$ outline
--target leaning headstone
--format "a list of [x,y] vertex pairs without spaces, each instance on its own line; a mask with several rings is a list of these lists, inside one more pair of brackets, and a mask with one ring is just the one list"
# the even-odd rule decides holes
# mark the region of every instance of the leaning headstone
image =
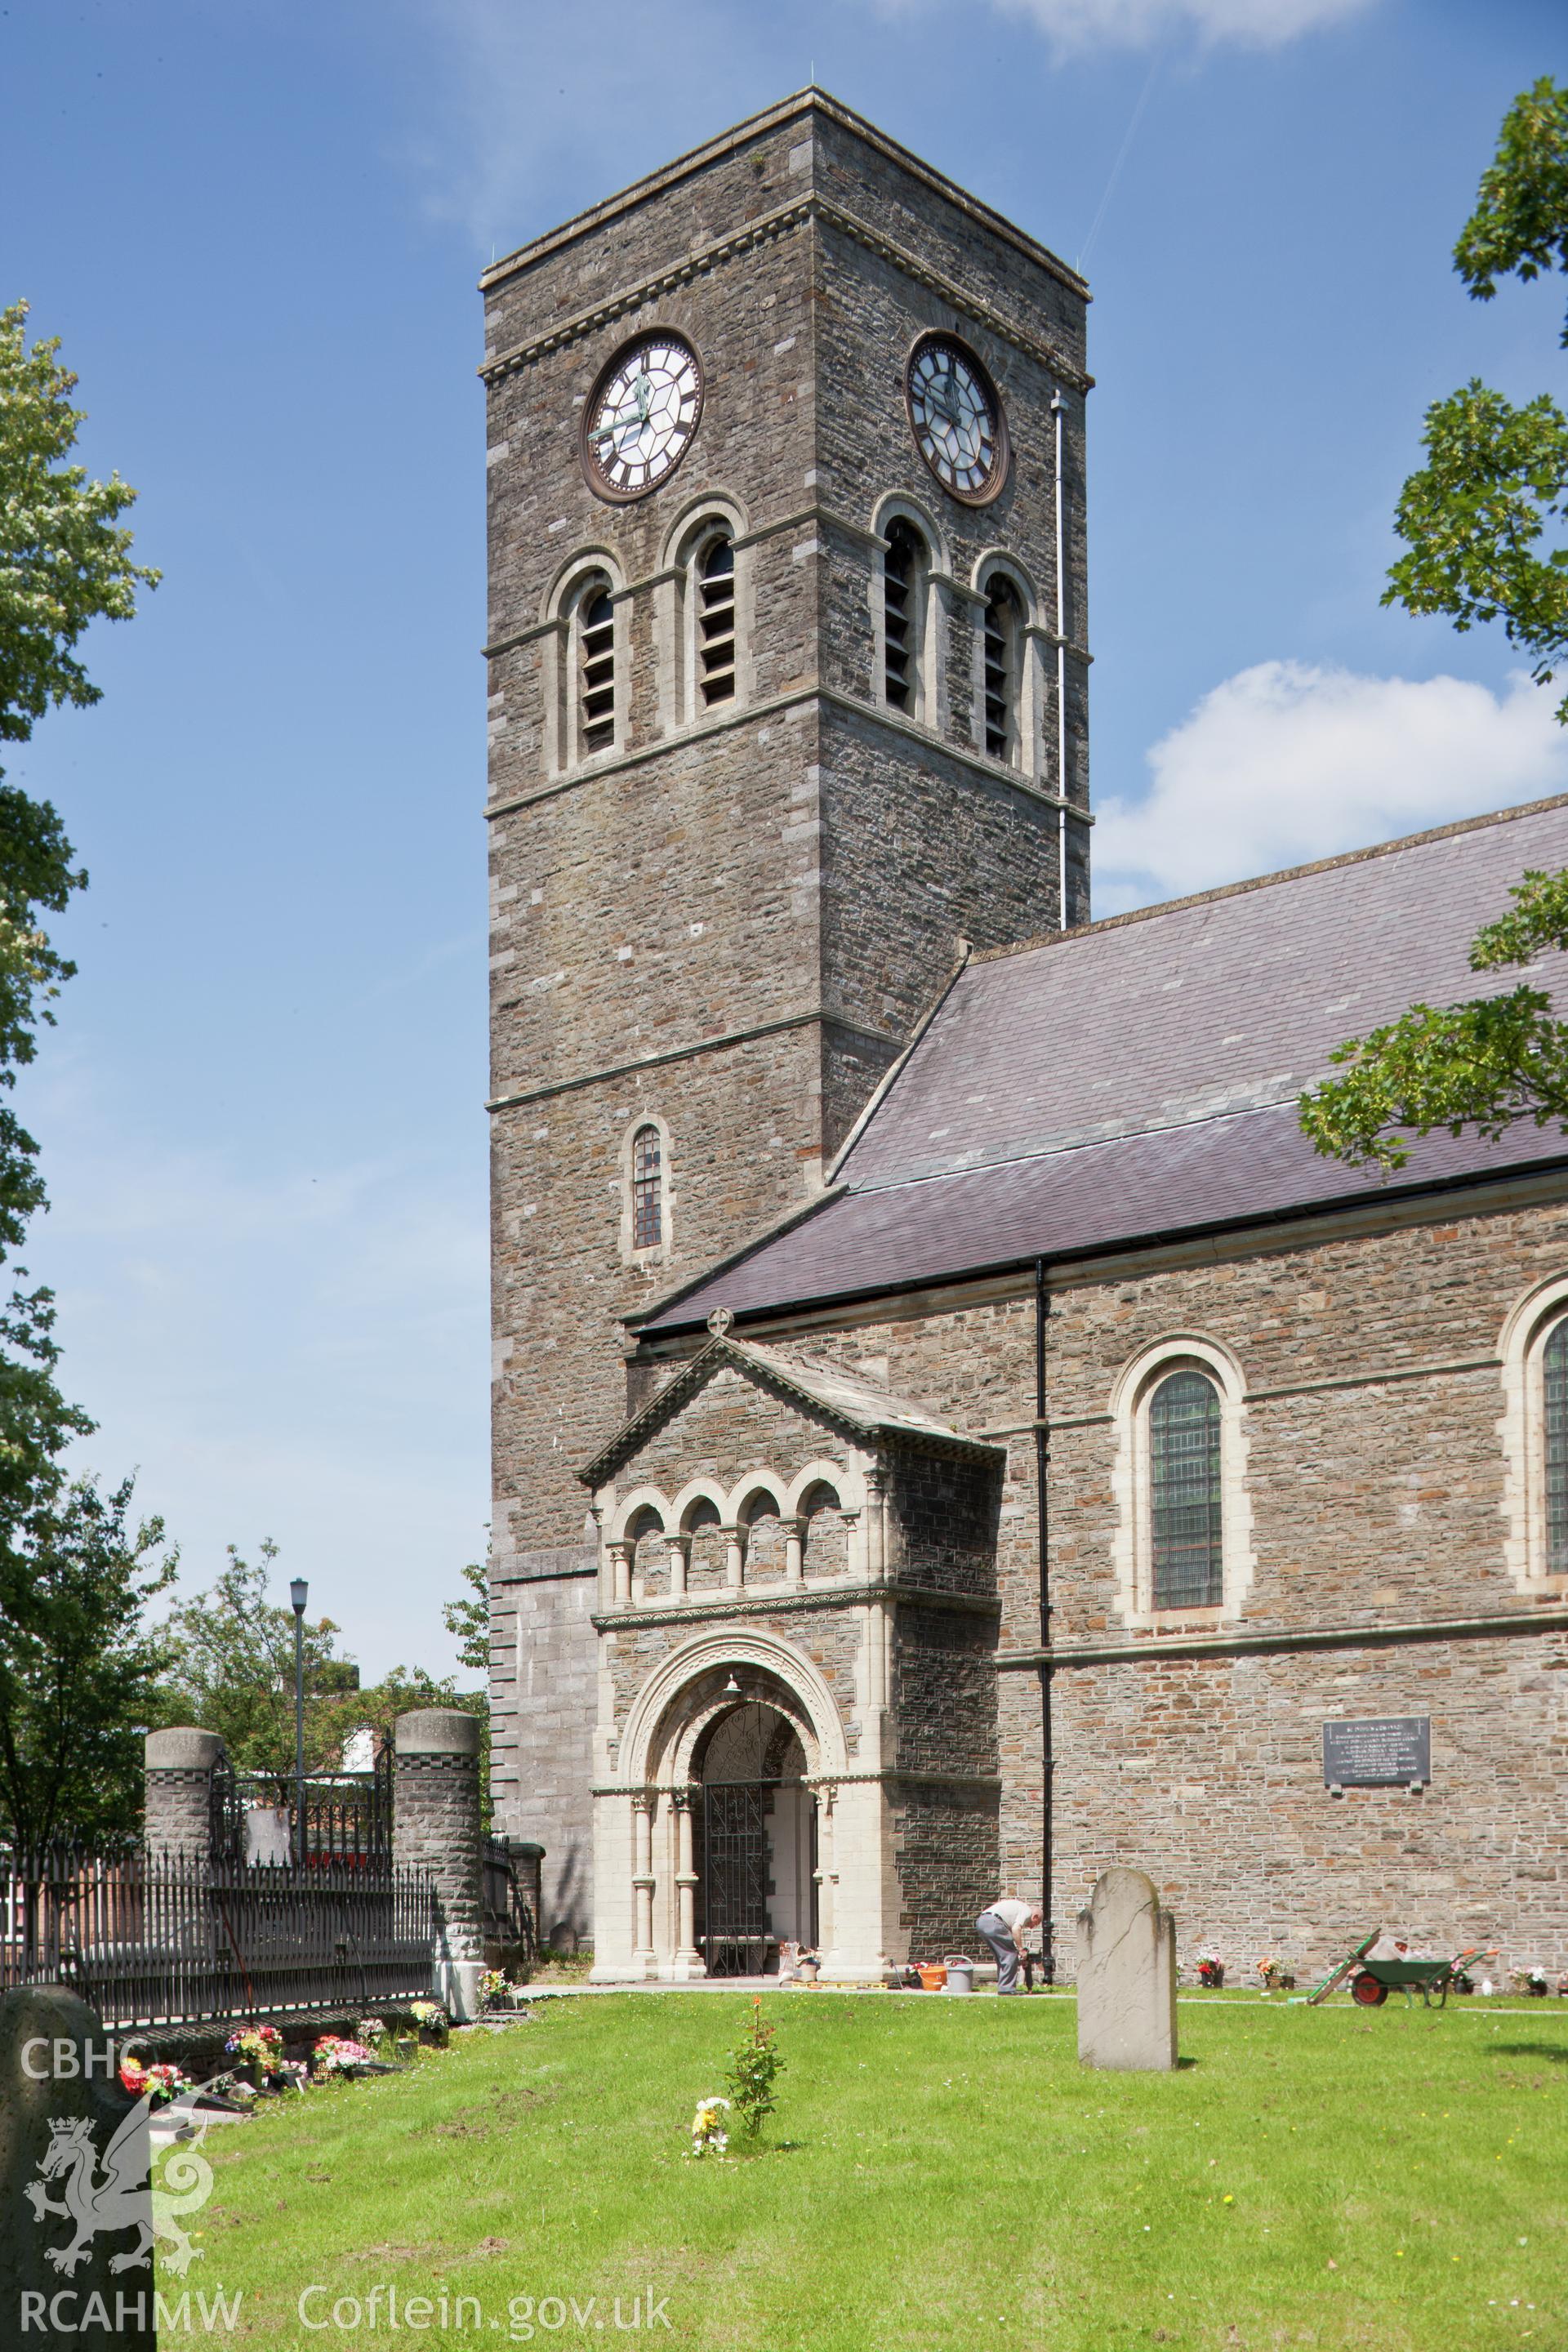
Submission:
[[100,2019],[80,1999],[60,1988],[35,1985],[0,1996],[0,2344],[38,2347],[53,2352],[111,2352],[111,2347],[156,2346],[148,2111],[119,2084],[117,2049]]
[[1114,1866],[1097,1881],[1089,1908],[1079,1914],[1077,1985],[1079,2061],[1088,2066],[1116,2071],[1171,2071],[1177,2062],[1175,1924],[1173,1916],[1161,1908],[1154,1885],[1142,1872]]

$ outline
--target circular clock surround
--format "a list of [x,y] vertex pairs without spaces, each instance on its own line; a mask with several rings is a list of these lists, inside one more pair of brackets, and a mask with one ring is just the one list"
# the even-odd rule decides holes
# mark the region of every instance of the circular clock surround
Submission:
[[1005,410],[994,381],[979,356],[956,335],[933,331],[919,337],[910,352],[905,376],[906,403],[914,439],[927,466],[949,494],[962,503],[979,506],[991,502],[1004,487],[1011,458]]
[[651,493],[672,477],[694,438],[703,408],[704,375],[697,352],[683,336],[669,331],[649,331],[620,348],[600,372],[583,414],[581,443],[584,471],[595,494],[614,503],[628,503]]

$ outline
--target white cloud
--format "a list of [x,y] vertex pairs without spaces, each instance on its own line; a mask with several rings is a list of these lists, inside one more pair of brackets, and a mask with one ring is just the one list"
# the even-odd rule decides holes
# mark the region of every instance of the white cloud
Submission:
[[1342,669],[1277,660],[1246,669],[1215,688],[1147,754],[1154,781],[1142,802],[1102,801],[1094,835],[1095,909],[1102,915],[1291,866],[1568,789],[1568,733],[1553,718],[1554,698],[1515,673],[1503,694],[1444,675],[1424,682],[1362,676]]
[[[1253,49],[1275,48],[1309,33],[1366,12],[1377,0],[991,0],[1000,13],[1035,23],[1059,54],[1079,54],[1098,48],[1146,48],[1167,36],[1189,36],[1208,46],[1228,45]],[[883,0],[890,14],[924,6],[927,0]]]

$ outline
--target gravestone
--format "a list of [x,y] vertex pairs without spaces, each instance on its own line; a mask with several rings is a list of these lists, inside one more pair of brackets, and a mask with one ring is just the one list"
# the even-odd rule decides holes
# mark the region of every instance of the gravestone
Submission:
[[149,2137],[145,2115],[118,2081],[119,2047],[88,2004],[61,1988],[34,1985],[0,1996],[0,2344],[37,2346],[48,2352],[102,2352],[156,2344]]
[[1175,1924],[1173,1915],[1161,1908],[1154,1885],[1142,1871],[1113,1866],[1097,1881],[1089,1908],[1079,1914],[1077,1985],[1079,2061],[1086,2065],[1114,2071],[1171,2071],[1177,2061]]

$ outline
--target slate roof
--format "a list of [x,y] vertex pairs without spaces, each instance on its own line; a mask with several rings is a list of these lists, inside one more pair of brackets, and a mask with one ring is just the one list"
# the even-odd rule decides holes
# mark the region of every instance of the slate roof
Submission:
[[[1568,867],[1568,796],[1111,920],[974,961],[963,970],[835,1171],[836,1184],[816,1210],[637,1319],[644,1331],[687,1328],[720,1305],[742,1315],[994,1268],[1453,1183],[1568,1159],[1562,1130],[1521,1122],[1499,1145],[1436,1135],[1414,1147],[1409,1166],[1391,1181],[1319,1158],[1299,1129],[1294,1105],[1303,1087],[1328,1072],[1332,1047],[1421,1000],[1438,1003],[1517,984],[1520,970],[1477,976],[1466,961],[1478,925],[1507,909],[1509,887],[1528,868]],[[1529,973],[1562,996],[1564,958],[1552,953]]]
[[590,1488],[601,1486],[719,1371],[729,1365],[789,1401],[817,1409],[841,1428],[866,1439],[890,1436],[919,1439],[941,1451],[986,1454],[997,1450],[984,1442],[967,1437],[921,1407],[842,1370],[773,1348],[739,1340],[721,1330],[636,1414],[627,1421],[577,1475]]

